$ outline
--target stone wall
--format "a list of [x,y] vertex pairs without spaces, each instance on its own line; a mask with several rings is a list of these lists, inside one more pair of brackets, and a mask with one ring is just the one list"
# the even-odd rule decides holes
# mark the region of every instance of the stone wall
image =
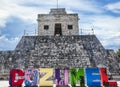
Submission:
[[19,43],[15,49],[14,51],[1,51],[0,54],[0,73],[7,72],[11,69],[14,68],[20,68],[25,69],[29,67],[39,68],[42,67],[46,67],[57,68],[57,67],[61,68],[65,68],[65,67],[69,68],[88,67],[106,67],[112,73],[119,73],[119,69],[120,67],[119,63],[120,61],[117,57],[113,50],[106,50],[99,41],[96,37],[95,35],[77,35],[75,36],[23,36]]
[[[38,24],[38,35],[41,36],[46,36],[46,35],[50,36],[54,36],[55,30],[55,24],[61,24],[61,27],[62,35],[79,35],[79,30],[78,23],[79,17],[78,19],[78,14],[66,14],[65,9],[60,9],[61,8],[57,9],[51,9],[51,12],[48,14],[38,14],[38,20],[37,18]],[[72,25],[73,27],[72,29],[68,29],[68,25]],[[44,27],[46,24],[49,28],[48,29],[44,29]]]

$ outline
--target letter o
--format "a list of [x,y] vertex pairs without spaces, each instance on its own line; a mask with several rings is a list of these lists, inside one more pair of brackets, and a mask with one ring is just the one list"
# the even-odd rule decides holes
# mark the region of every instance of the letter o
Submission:
[[24,80],[25,86],[37,86],[39,78],[39,73],[37,69],[29,69],[25,70],[25,82]]

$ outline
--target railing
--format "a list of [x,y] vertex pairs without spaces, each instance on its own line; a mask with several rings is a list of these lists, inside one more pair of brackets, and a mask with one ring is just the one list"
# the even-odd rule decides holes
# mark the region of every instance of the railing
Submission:
[[24,36],[38,36],[38,31],[37,30],[31,31],[30,30],[28,31],[29,30],[24,30]]
[[[79,29],[79,35],[94,35],[94,29]],[[37,36],[38,34],[38,30],[31,31],[29,30],[24,30],[24,36]],[[53,32],[54,32],[54,31],[53,30]],[[68,32],[69,32],[69,31],[68,30]],[[70,35],[71,35],[71,34],[70,33]]]
[[82,35],[94,35],[94,29],[79,29],[79,34]]

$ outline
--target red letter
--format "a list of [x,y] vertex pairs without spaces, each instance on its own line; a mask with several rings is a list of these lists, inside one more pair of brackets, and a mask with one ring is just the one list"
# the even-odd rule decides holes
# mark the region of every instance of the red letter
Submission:
[[108,83],[108,77],[107,73],[106,68],[100,68],[101,78],[101,79],[103,86],[117,86],[117,82],[115,81],[109,81]]
[[10,86],[21,86],[24,80],[24,79],[18,77],[23,76],[24,76],[24,71],[19,69],[13,69],[10,71],[10,75],[9,82]]

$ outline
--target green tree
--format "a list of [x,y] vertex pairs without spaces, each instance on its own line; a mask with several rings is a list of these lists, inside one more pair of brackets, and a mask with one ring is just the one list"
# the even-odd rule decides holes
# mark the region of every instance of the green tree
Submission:
[[120,49],[118,49],[117,54],[120,59]]

